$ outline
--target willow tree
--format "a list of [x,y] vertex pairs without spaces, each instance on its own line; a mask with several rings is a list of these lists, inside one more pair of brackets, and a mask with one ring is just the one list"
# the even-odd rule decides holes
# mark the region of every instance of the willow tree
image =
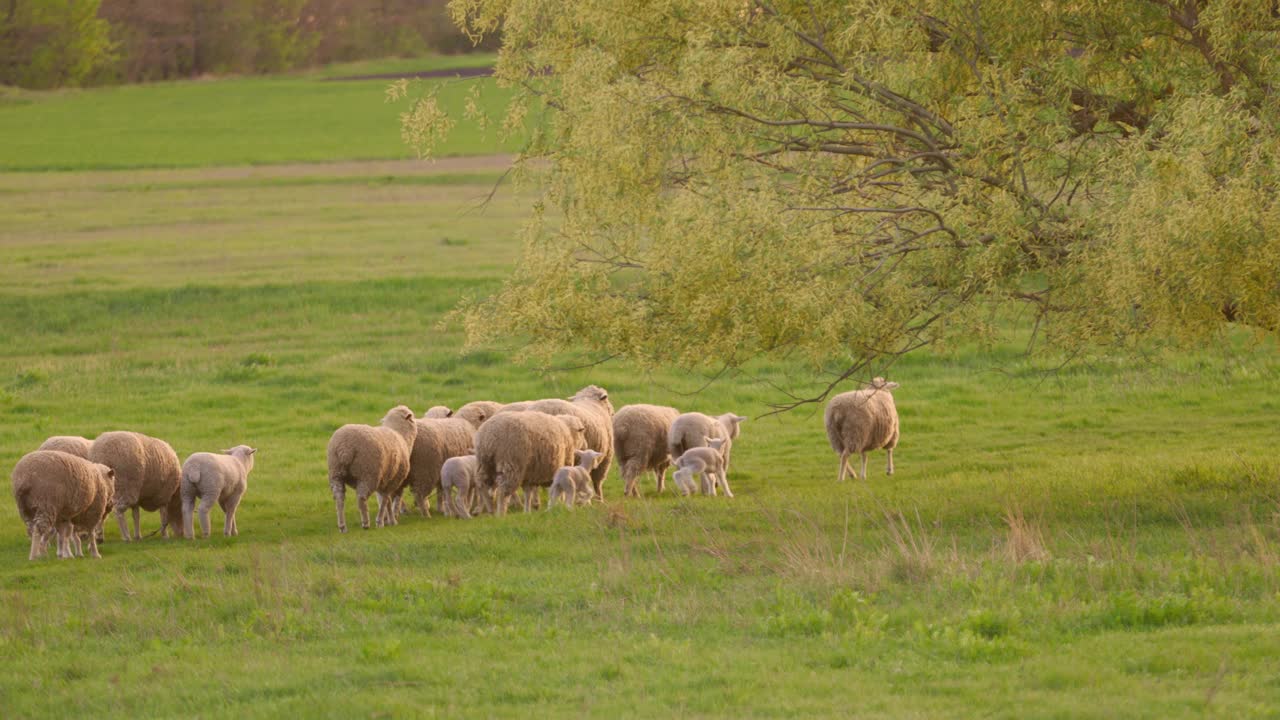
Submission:
[[[543,108],[521,162],[543,168],[542,193],[518,268],[500,292],[462,309],[471,342],[521,336],[535,354],[581,348],[646,364],[737,366],[756,356],[786,355],[847,376],[925,345],[1002,336],[1002,306],[1025,305],[1044,347],[1114,349],[1154,342],[1201,343],[1218,338],[1228,322],[1270,333],[1280,326],[1280,167],[1280,27],[1275,0],[822,0],[784,2],[691,0],[621,3],[610,0],[453,0],[451,10],[462,28],[477,38],[501,29],[503,44],[495,75],[517,90],[507,123]],[[405,134],[424,142],[456,121],[425,97],[405,117]]]

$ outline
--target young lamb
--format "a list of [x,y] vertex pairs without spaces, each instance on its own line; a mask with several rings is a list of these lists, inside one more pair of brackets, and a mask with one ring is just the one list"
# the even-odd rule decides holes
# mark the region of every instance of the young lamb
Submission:
[[363,529],[369,529],[368,498],[376,493],[379,503],[376,526],[395,524],[396,519],[391,511],[391,493],[402,486],[409,471],[410,458],[417,431],[413,412],[402,404],[387,412],[378,427],[349,423],[335,431],[327,446],[329,482],[334,499],[339,531],[346,533],[345,497],[347,485],[355,488]]
[[824,418],[827,435],[832,448],[839,456],[838,481],[843,481],[847,472],[860,476],[849,467],[848,460],[850,453],[859,453],[861,457],[861,479],[867,479],[867,452],[884,448],[888,456],[886,474],[892,475],[894,471],[893,456],[899,437],[899,421],[892,393],[900,385],[876,376],[867,388],[837,395],[828,403]]
[[11,476],[18,513],[26,524],[31,538],[29,560],[42,557],[53,534],[58,533],[58,558],[72,558],[71,542],[82,531],[88,531],[93,556],[98,557],[95,531],[105,515],[104,507],[110,502],[115,475],[111,468],[61,451],[37,451],[24,455],[15,466]]
[[578,461],[577,465],[562,466],[555,473],[548,495],[547,510],[551,509],[558,498],[565,506],[571,508],[580,502],[589,503],[594,496],[593,485],[589,474],[602,454],[592,449],[574,451]]
[[733,494],[727,480],[727,473],[722,449],[727,440],[720,438],[708,439],[708,445],[691,448],[675,460],[676,469],[672,476],[673,480],[684,495],[690,495],[695,488],[692,477],[696,475],[701,476],[701,493],[715,496],[717,483],[723,484],[726,496],[732,498]]
[[440,405],[436,406],[433,406],[424,413],[423,418],[428,419],[442,419],[451,417],[454,414],[452,410],[446,406]]
[[[168,528],[176,537],[181,516],[181,470],[177,454],[170,445],[162,440],[139,433],[126,431],[111,431],[98,436],[90,447],[89,460],[112,468],[115,473],[115,513],[123,540],[140,540],[140,510],[159,511],[161,524],[160,533],[163,538]],[[125,512],[132,509],[133,530],[131,539]]]
[[429,498],[432,492],[437,492],[437,510],[443,512],[442,497],[438,491],[441,486],[441,469],[446,460],[456,456],[469,454],[474,446],[476,430],[469,422],[461,418],[452,417],[433,419],[419,419],[415,421],[415,439],[411,450],[409,471],[402,484],[392,492],[397,504],[403,504],[401,499],[406,488],[412,488],[415,504],[422,516],[430,517]]
[[535,411],[502,412],[485,422],[476,434],[475,447],[478,465],[477,484],[483,496],[492,491],[495,495],[495,515],[505,514],[507,506],[518,489],[525,492],[525,511],[531,511],[533,498],[539,488],[551,485],[557,468],[574,463],[574,450],[585,449],[585,426],[581,419],[572,415],[555,416]]
[[[612,419],[614,411],[606,390],[593,384],[581,389],[567,400],[552,398],[532,402],[522,411],[536,411],[554,415],[570,415],[578,417],[583,421],[587,446],[603,454],[598,464],[591,472],[594,494],[604,500],[602,486],[611,464],[613,456],[613,430]],[[518,411],[525,403],[514,403],[504,407],[503,414]],[[572,460],[562,464],[573,464]]]
[[475,495],[478,490],[477,486],[478,462],[472,448],[468,454],[451,457],[445,460],[440,470],[440,485],[439,496],[442,500],[442,513],[458,518],[470,519],[475,501]]
[[224,536],[239,535],[235,512],[247,488],[247,477],[254,465],[255,448],[244,445],[239,445],[220,454],[201,452],[191,454],[182,467],[182,483],[181,487],[183,534],[186,539],[194,538],[194,526],[195,502],[198,497],[201,502],[198,510],[202,536],[206,538],[210,536],[210,512],[215,500],[224,512]]
[[617,411],[613,418],[614,449],[618,462],[626,496],[639,497],[638,478],[643,472],[653,471],[658,493],[664,490],[667,469],[671,462],[668,446],[668,435],[672,424],[681,413],[675,408],[644,404],[626,405]]
[[92,445],[92,441],[80,436],[51,436],[41,444],[38,450],[53,450],[65,452],[85,459],[89,459],[89,453]]
[[740,436],[740,423],[749,418],[729,412],[713,418],[701,413],[683,413],[673,421],[668,437],[668,450],[672,458],[678,458],[689,449],[706,445],[706,441],[711,438],[718,438],[726,441],[721,447],[721,453],[724,457],[725,473],[726,478],[729,467],[733,442]]
[[459,417],[469,421],[477,431],[483,423],[504,408],[504,404],[492,401],[473,401],[462,406],[454,413],[454,417]]

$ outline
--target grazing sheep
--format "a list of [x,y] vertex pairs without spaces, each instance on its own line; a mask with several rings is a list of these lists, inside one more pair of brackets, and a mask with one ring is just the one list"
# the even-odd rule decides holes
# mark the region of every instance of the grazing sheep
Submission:
[[99,557],[93,532],[104,517],[103,507],[109,503],[114,475],[112,468],[61,451],[37,450],[22,457],[11,472],[13,492],[19,515],[27,526],[31,541],[29,560],[44,556],[52,534],[58,534],[58,558],[72,558],[71,540],[80,530],[87,529],[90,533],[90,545],[95,557]]
[[749,418],[728,412],[713,418],[701,413],[683,413],[672,423],[668,438],[670,456],[675,459],[692,447],[706,446],[708,438],[720,438],[727,441],[720,448],[724,459],[726,478],[729,469],[732,444],[740,435],[740,423]]
[[473,449],[468,454],[451,457],[445,460],[440,470],[440,485],[439,495],[442,499],[442,512],[453,517],[470,519],[476,499],[475,495],[478,490],[478,462]]
[[37,450],[51,450],[65,452],[88,460],[92,441],[80,436],[52,436],[45,440]]
[[107,467],[94,465],[98,468],[106,468],[94,474],[97,485],[94,499],[86,510],[71,519],[72,537],[76,546],[76,555],[84,557],[82,538],[87,536],[92,558],[102,558],[97,546],[103,535],[103,527],[106,519],[114,509],[114,471]]
[[327,446],[327,457],[330,488],[334,497],[339,531],[346,533],[345,497],[347,485],[355,488],[363,529],[369,529],[368,498],[376,492],[379,503],[376,525],[395,524],[396,519],[391,510],[391,493],[402,486],[409,472],[410,458],[417,431],[413,413],[407,406],[399,405],[387,412],[378,427],[347,423],[335,431]]
[[220,454],[201,452],[192,454],[183,465],[181,489],[183,534],[186,539],[194,538],[194,525],[195,501],[199,497],[200,505],[198,510],[202,536],[206,538],[210,535],[210,512],[215,500],[224,512],[224,536],[239,535],[235,512],[247,488],[247,477],[253,466],[256,449],[245,445],[239,445]]
[[[589,384],[567,400],[553,398],[535,401],[529,404],[523,411],[536,411],[554,415],[573,415],[583,420],[587,446],[600,452],[602,456],[591,474],[595,496],[604,499],[602,486],[613,458],[613,408],[605,389]],[[518,411],[523,403],[513,403],[504,408],[503,413]]]
[[577,465],[562,466],[555,473],[548,495],[547,510],[551,509],[559,498],[565,506],[571,508],[579,502],[589,503],[594,494],[590,473],[602,453],[589,449],[574,451],[578,461]]
[[492,401],[473,401],[462,406],[454,413],[454,417],[459,417],[469,421],[477,430],[487,420],[505,408],[504,404]]
[[452,410],[446,406],[439,405],[431,407],[422,417],[426,419],[442,419],[451,417],[454,414]]
[[[428,500],[432,492],[438,491],[441,485],[441,467],[448,458],[472,453],[476,430],[469,422],[461,418],[427,419],[415,420],[416,435],[411,452],[409,472],[402,484],[394,490],[394,496],[399,503],[405,488],[412,488],[416,506],[422,515],[429,517],[430,513]],[[441,495],[437,492],[437,509],[443,512]]]
[[626,496],[639,497],[638,476],[646,471],[653,471],[658,492],[662,492],[665,485],[666,472],[671,462],[668,446],[668,436],[672,423],[681,414],[676,408],[644,404],[626,405],[617,411],[613,418],[614,449],[618,462]]
[[676,469],[673,475],[673,480],[684,495],[689,495],[694,491],[693,475],[701,476],[701,493],[715,496],[717,482],[724,485],[726,497],[734,497],[727,481],[727,474],[723,453],[723,446],[729,441],[722,438],[712,438],[707,441],[708,445],[690,448],[675,461]]
[[899,419],[891,391],[900,385],[896,382],[887,381],[881,377],[875,377],[867,388],[840,394],[831,399],[826,408],[824,418],[827,435],[832,448],[839,456],[838,481],[843,481],[847,472],[859,477],[847,464],[850,453],[859,453],[861,457],[861,479],[867,479],[867,452],[884,448],[888,456],[886,475],[892,475],[894,471],[893,454],[899,439]]
[[[90,448],[89,460],[111,467],[115,472],[115,514],[124,540],[140,540],[140,510],[159,511],[161,526],[159,532],[163,538],[167,529],[176,537],[181,516],[181,470],[177,454],[169,444],[162,440],[139,433],[127,431],[111,431],[98,436]],[[131,537],[125,515],[126,510],[132,510],[133,532]]]
[[530,511],[538,488],[551,485],[556,470],[575,461],[574,450],[585,449],[585,425],[581,419],[572,415],[554,416],[536,411],[501,412],[485,422],[476,434],[475,444],[478,466],[477,480],[482,497],[492,490],[496,494],[495,515],[504,514],[512,496],[519,490],[525,491],[525,512]]

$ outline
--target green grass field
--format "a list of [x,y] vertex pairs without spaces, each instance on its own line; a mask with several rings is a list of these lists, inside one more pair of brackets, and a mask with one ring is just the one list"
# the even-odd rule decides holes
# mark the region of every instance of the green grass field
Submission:
[[[134,165],[229,165],[181,169],[0,173],[0,467],[7,469],[49,435],[132,429],[166,438],[182,455],[247,443],[260,448],[234,538],[121,544],[112,520],[101,560],[27,562],[28,543],[11,501],[0,507],[0,717],[306,717],[1275,717],[1280,716],[1280,462],[1275,455],[1280,359],[1271,341],[1052,370],[1010,347],[910,356],[891,369],[904,432],[892,478],[875,455],[869,481],[837,484],[819,407],[761,418],[782,383],[804,384],[805,368],[761,361],[741,376],[713,383],[677,369],[649,377],[619,364],[538,374],[494,347],[461,355],[458,330],[439,323],[460,298],[496,289],[517,256],[515,234],[531,199],[506,188],[482,208],[504,160],[466,157],[431,164],[366,161],[395,155],[394,112],[366,127],[387,123],[388,155],[369,155],[359,139],[328,135],[301,164],[267,166],[294,140],[283,121],[230,144],[172,135],[188,162],[171,162],[136,143]],[[609,501],[587,508],[464,521],[408,516],[399,526],[362,532],[350,506],[348,535],[338,534],[325,472],[325,442],[342,422],[376,423],[387,408],[567,395],[588,382],[606,386],[616,406],[644,401],[751,415],[734,450],[734,499],[662,496],[623,501],[616,472],[605,485]],[[24,148],[92,142],[75,124],[73,100],[38,99],[33,105],[0,105],[0,127],[45,104],[50,121],[22,127]],[[191,92],[236,118],[230,97],[257,81],[239,80],[120,89],[153,108]],[[337,118],[384,111],[376,86],[366,107],[342,84],[325,84]],[[112,167],[107,159],[65,166]]]

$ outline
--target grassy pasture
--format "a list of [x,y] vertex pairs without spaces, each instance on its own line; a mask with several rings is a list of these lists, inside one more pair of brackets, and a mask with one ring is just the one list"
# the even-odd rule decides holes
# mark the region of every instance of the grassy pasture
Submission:
[[[0,467],[9,468],[46,436],[132,428],[169,439],[181,456],[245,442],[260,448],[235,539],[122,543],[111,526],[101,561],[26,561],[27,543],[11,502],[0,503],[0,716],[17,718],[99,714],[151,717],[761,716],[972,717],[1276,717],[1280,710],[1280,465],[1275,455],[1280,366],[1275,345],[1235,338],[1224,347],[1047,372],[1011,347],[916,355],[892,368],[904,432],[893,478],[875,455],[870,481],[838,485],[818,408],[754,418],[806,369],[772,361],[704,389],[697,373],[639,374],[618,365],[535,374],[493,348],[461,354],[458,331],[439,322],[459,298],[497,288],[519,249],[512,238],[529,200],[506,190],[481,210],[503,161],[477,158],[435,163],[343,162],[347,149],[332,144],[324,163],[265,167],[0,174]],[[616,405],[650,402],[752,415],[734,452],[734,499],[658,496],[622,501],[615,472],[601,506],[466,522],[409,516],[398,527],[362,532],[350,507],[348,535],[338,535],[325,477],[324,445],[341,422],[375,422],[389,406],[564,396],[589,381],[607,386]]]

